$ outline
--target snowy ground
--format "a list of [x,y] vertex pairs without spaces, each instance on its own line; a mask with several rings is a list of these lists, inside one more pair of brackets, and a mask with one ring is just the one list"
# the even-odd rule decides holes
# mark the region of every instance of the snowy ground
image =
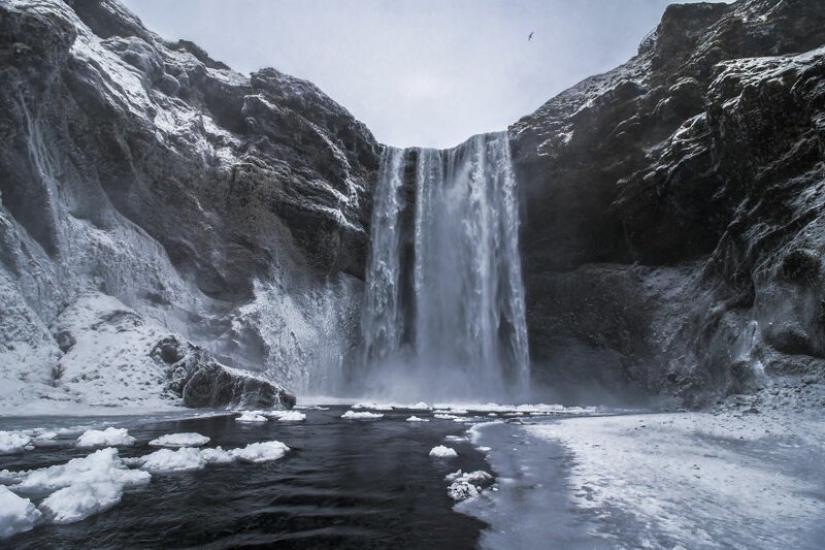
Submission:
[[488,548],[527,548],[540,542],[547,548],[811,548],[820,548],[825,532],[825,425],[818,410],[792,412],[735,407],[711,413],[673,413],[571,418],[525,424],[488,423],[470,430],[476,444],[494,447],[487,457],[498,477],[494,491],[486,491],[476,500],[458,505],[459,509],[492,523],[481,542]]

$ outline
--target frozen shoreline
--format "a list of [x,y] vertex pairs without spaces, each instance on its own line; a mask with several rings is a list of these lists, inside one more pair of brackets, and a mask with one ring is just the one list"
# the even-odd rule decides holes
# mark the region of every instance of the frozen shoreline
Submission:
[[459,505],[459,510],[492,523],[481,542],[487,548],[515,542],[514,548],[536,543],[567,548],[819,548],[825,531],[825,422],[817,417],[818,410],[750,412],[728,408],[713,412],[693,412],[569,418],[525,424],[482,425],[475,428],[477,444],[494,447],[488,458],[497,475],[497,492],[486,492],[477,501]]

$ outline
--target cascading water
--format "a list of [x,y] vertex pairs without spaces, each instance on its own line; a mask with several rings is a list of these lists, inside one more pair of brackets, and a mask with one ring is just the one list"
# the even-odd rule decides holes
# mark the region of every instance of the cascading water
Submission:
[[386,148],[376,189],[363,323],[365,363],[369,366],[366,390],[397,398],[480,398],[519,394],[526,389],[529,375],[523,289],[518,248],[518,201],[506,132],[476,136],[451,150]]

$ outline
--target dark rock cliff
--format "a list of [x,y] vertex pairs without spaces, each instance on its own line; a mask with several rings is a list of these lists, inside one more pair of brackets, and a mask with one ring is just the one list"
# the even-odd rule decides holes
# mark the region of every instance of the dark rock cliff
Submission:
[[310,83],[265,68],[246,77],[215,61],[190,41],[164,42],[113,0],[5,0],[0,5],[0,292],[4,309],[0,327],[0,356],[20,368],[7,377],[46,384],[45,394],[53,395],[61,383],[54,375],[70,351],[60,349],[50,327],[80,297],[97,294],[113,296],[147,320],[177,331],[229,365],[253,369],[300,388],[324,360],[339,361],[353,345],[366,255],[372,187],[381,149],[365,126]]
[[825,170],[825,3],[802,0],[741,0],[730,5],[701,3],[669,6],[655,32],[640,45],[639,55],[615,70],[583,81],[511,127],[513,151],[526,208],[522,234],[531,350],[537,378],[556,384],[566,380],[630,383],[699,404],[730,394],[770,388],[776,381],[821,382],[825,368],[825,291],[821,258],[825,245],[822,217]]

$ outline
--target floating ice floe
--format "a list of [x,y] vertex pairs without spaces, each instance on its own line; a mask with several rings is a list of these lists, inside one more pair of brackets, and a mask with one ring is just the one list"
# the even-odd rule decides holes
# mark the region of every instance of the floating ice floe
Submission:
[[21,432],[11,431],[0,431],[0,454],[5,454],[16,453],[33,448],[31,436]]
[[268,415],[276,419],[281,422],[295,422],[302,421],[306,419],[306,414],[300,412],[298,411],[290,410],[288,411],[271,411]]
[[115,506],[121,501],[123,494],[123,485],[112,482],[103,482],[101,483],[81,483],[68,486],[53,493],[41,503],[40,508],[47,519],[57,524],[68,524],[83,520],[93,515],[107,510]]
[[129,435],[127,429],[123,428],[118,428],[110,427],[103,430],[96,430],[92,429],[86,431],[77,439],[76,447],[101,447],[124,446],[129,446],[135,444],[135,438]]
[[183,433],[177,433],[164,435],[149,442],[149,446],[174,447],[198,447],[207,444],[210,440],[210,438],[201,434],[192,432],[187,432]]
[[28,531],[32,529],[35,523],[39,520],[42,515],[28,498],[24,498],[19,496],[7,489],[4,485],[0,485],[0,539],[7,538],[17,533]]
[[465,442],[467,441],[466,437],[454,435],[450,434],[450,435],[445,436],[444,440],[448,442]]
[[244,411],[239,417],[235,418],[235,422],[266,422],[267,418],[257,412],[249,411]]
[[385,403],[365,402],[360,403],[355,403],[351,408],[355,410],[366,409],[382,411],[389,411],[393,410],[394,406],[393,404]]
[[429,453],[429,457],[440,458],[450,458],[457,457],[457,453],[454,449],[441,445],[439,445],[431,449]]
[[280,441],[270,441],[268,442],[252,443],[241,449],[236,449],[229,452],[232,457],[240,460],[257,463],[280,459],[291,449]]
[[461,418],[455,415],[444,413],[436,413],[435,415],[434,413],[434,418],[445,420],[454,420],[459,419]]
[[206,467],[206,461],[201,453],[198,449],[188,447],[184,447],[173,451],[169,449],[162,449],[140,458],[142,463],[139,468],[154,473],[166,473],[198,470]]
[[344,413],[340,418],[349,419],[358,419],[362,420],[377,419],[382,418],[384,415],[380,413],[373,413],[364,411],[362,412],[358,412],[351,410]]
[[468,473],[464,473],[460,470],[446,476],[445,480],[451,482],[448,488],[448,494],[453,500],[460,501],[477,496],[482,490],[480,483],[491,481],[492,477],[489,473],[480,470]]
[[110,482],[130,486],[142,485],[148,483],[151,476],[146,472],[128,469],[124,461],[119,457],[117,449],[112,447],[99,450],[85,457],[73,459],[62,465],[56,465],[20,473],[20,480],[16,487],[23,489],[38,491],[53,491],[76,484],[85,483],[103,483]]
[[407,422],[429,422],[429,419],[426,419],[418,417],[414,415],[406,419]]

